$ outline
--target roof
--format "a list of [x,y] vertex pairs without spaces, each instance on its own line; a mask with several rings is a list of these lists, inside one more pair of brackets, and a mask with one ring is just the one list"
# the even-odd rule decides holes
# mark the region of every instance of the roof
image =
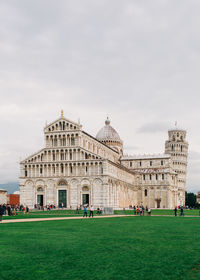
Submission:
[[107,120],[105,122],[105,126],[101,129],[100,130],[97,134],[96,137],[99,141],[116,141],[121,142],[120,136],[119,135],[115,129],[110,125],[110,121],[107,117]]
[[4,189],[0,189],[0,192],[6,192],[8,191]]
[[84,131],[81,132],[83,133],[95,140],[109,149],[118,154],[120,153],[109,146],[103,143],[102,142],[91,135]]
[[120,159],[123,160],[132,160],[147,159],[164,159],[169,158],[172,156],[168,154],[154,154],[150,155],[152,154],[147,155],[149,154],[145,154],[143,155],[138,155],[128,156],[130,155],[124,156]]
[[[133,169],[131,170],[135,173],[144,174],[164,173],[170,173],[170,169],[171,168],[142,168],[140,169]],[[175,174],[177,173],[172,172],[171,173]]]

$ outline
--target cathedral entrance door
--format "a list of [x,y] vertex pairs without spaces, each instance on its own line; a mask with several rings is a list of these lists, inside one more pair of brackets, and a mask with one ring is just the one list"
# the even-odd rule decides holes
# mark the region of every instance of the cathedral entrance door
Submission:
[[82,205],[87,205],[85,204],[89,205],[89,194],[82,194]]
[[157,204],[157,208],[160,208],[161,199],[156,199]]
[[67,206],[67,190],[58,190],[58,203],[59,207],[63,207],[66,208]]
[[41,206],[43,206],[43,195],[37,195],[37,204]]

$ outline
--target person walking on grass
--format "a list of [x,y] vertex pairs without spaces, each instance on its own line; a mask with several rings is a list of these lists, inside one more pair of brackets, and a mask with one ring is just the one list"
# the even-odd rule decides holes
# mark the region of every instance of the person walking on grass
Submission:
[[134,205],[133,210],[134,215],[136,215],[136,207]]
[[91,204],[89,217],[92,217],[90,216],[94,217],[93,216],[94,209],[92,205]]
[[183,207],[181,207],[180,214],[180,216],[184,216]]
[[83,217],[87,217],[87,208],[88,207],[84,206],[84,213]]
[[174,212],[175,216],[177,216],[177,207],[175,207]]

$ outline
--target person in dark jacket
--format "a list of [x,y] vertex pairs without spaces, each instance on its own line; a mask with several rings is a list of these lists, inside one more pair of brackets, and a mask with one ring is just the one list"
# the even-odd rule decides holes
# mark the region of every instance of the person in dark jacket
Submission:
[[0,222],[2,222],[2,218],[4,213],[4,209],[2,205],[0,205]]
[[175,216],[177,216],[177,207],[175,207],[174,212]]

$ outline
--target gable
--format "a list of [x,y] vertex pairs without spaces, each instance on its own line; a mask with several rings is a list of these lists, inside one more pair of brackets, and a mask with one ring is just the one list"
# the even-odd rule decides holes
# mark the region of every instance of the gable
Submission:
[[53,132],[58,131],[68,131],[81,130],[82,126],[79,124],[67,119],[64,117],[60,117],[60,118],[49,124],[44,128],[45,133]]

